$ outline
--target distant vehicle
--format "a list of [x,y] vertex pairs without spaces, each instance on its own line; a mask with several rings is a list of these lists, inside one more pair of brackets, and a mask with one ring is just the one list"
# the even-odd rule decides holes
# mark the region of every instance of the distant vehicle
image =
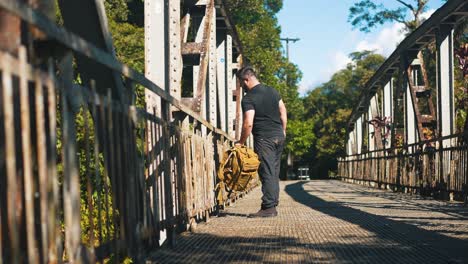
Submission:
[[298,173],[297,178],[300,180],[310,180],[309,169],[308,167],[302,167],[298,168]]
[[287,179],[290,180],[296,180],[297,178],[297,174],[291,169],[287,171]]

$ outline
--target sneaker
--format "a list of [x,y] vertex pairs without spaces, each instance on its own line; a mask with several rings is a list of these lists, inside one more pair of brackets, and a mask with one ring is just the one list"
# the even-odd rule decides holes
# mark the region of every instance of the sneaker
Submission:
[[251,214],[248,215],[248,218],[253,218],[270,217],[276,217],[278,214],[276,207],[271,207],[273,208],[263,209],[258,211],[257,213]]

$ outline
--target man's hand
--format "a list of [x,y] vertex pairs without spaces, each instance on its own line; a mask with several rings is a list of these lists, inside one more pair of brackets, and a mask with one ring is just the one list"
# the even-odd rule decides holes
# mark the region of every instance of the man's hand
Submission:
[[240,141],[236,141],[235,143],[234,141],[234,146],[239,146],[243,145]]

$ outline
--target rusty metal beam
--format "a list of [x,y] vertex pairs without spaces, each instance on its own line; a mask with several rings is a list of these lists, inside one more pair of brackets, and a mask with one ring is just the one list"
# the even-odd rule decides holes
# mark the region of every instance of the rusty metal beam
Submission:
[[[103,2],[96,0],[60,0],[58,1],[63,19],[65,28],[92,43],[96,46],[105,51],[115,58],[114,48],[108,27],[106,15]],[[105,94],[107,88],[111,88],[116,99],[127,102],[129,99],[123,86],[123,82],[120,75],[93,60],[79,54],[75,54],[78,71],[81,75],[82,80],[89,85],[91,80],[95,80],[97,89],[101,94]],[[85,13],[87,19],[82,19]]]
[[223,135],[232,140],[232,138],[223,131],[214,127],[208,122],[168,93],[159,86],[143,76],[143,75],[118,61],[115,57],[110,55],[106,52],[98,48],[93,44],[74,34],[67,31],[48,20],[43,16],[25,5],[12,0],[0,0],[0,6],[12,13],[17,15],[29,23],[34,24],[49,36],[57,41],[61,44],[77,53],[92,59],[108,68],[125,76],[142,85],[173,105],[186,113],[211,130]]
[[[468,5],[467,0],[450,0],[440,8],[416,30],[403,40],[395,50],[371,78],[363,88],[363,92],[359,98],[360,98],[347,123],[354,123],[359,116],[360,111],[357,109],[364,104],[367,99],[367,92],[376,82],[381,81],[385,82],[384,78],[387,76],[388,69],[397,66],[400,59],[400,54],[407,51],[413,47],[416,42],[420,48],[432,42],[435,40],[427,37],[425,41],[420,38],[431,35],[435,37],[435,31],[439,25],[450,19],[451,15],[456,12],[460,12],[464,13]],[[410,60],[416,57],[419,50],[414,50],[413,55],[408,58]],[[458,21],[459,20],[467,16],[457,16]]]
[[205,53],[205,47],[204,43],[188,42],[190,43],[183,43],[182,46],[182,52],[181,50],[182,55],[199,55],[203,53]]
[[12,14],[5,10],[0,9],[0,50],[8,52],[11,54],[17,55],[18,48],[21,43],[21,34],[20,27],[21,23],[20,18]]
[[210,44],[209,40],[211,35],[211,28],[213,24],[212,16],[214,15],[214,0],[210,0],[206,8],[206,12],[204,20],[203,31],[202,43],[205,52],[201,53],[200,59],[200,63],[197,82],[196,84],[195,97],[203,100],[205,96],[206,82],[208,70],[208,64],[210,48]]
[[169,56],[167,60],[168,68],[168,78],[167,89],[172,96],[178,99],[182,98],[181,97],[181,92],[182,74],[183,64],[181,52],[182,47],[181,42],[182,42],[182,38],[181,15],[181,0],[169,0],[167,25],[168,29],[168,41],[166,45],[168,45],[168,54]]

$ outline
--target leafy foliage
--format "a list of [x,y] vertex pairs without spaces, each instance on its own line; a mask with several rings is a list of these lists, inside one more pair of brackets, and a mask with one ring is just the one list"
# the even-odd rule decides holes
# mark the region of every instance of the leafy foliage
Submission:
[[468,60],[468,19],[464,19],[455,29],[454,40],[455,54],[456,54],[455,71],[455,83],[454,87],[456,119],[456,131],[459,132],[465,131],[468,127],[467,117],[468,101],[468,75],[465,74],[467,68]]
[[248,61],[247,63],[253,66],[257,71],[261,82],[273,87],[279,91],[287,107],[289,120],[288,125],[287,149],[294,153],[303,153],[313,142],[312,137],[306,129],[307,125],[300,122],[304,112],[303,104],[299,97],[298,88],[298,84],[302,77],[302,74],[296,65],[290,62],[282,55],[282,47],[280,37],[281,29],[278,24],[276,14],[282,7],[283,0],[231,0],[227,1],[228,7],[234,21],[244,48],[244,55]]
[[[378,4],[376,0],[361,0],[353,5],[349,10],[349,14],[348,21],[356,28],[364,32],[370,32],[371,29],[388,22],[399,22],[405,25],[407,31],[410,32],[414,31],[421,23],[421,16],[424,11],[426,11],[429,0],[394,0],[402,6],[394,9],[386,7],[382,4]],[[411,15],[411,19],[407,18],[408,11]]]
[[346,68],[335,73],[330,80],[308,93],[304,99],[304,105],[305,111],[304,122],[311,128],[313,135],[313,144],[310,144],[307,152],[300,158],[300,162],[306,164],[311,164],[313,171],[317,172],[320,176],[327,176],[330,170],[336,169],[336,158],[346,154],[345,150],[347,135],[346,129],[348,120],[355,103],[358,98],[361,88],[372,76],[385,59],[381,56],[369,51],[351,53],[352,62]]

